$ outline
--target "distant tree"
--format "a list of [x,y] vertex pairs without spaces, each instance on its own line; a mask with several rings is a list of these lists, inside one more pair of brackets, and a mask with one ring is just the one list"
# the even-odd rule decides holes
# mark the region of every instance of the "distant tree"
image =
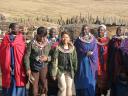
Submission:
[[2,14],[0,14],[0,21],[2,21],[6,20],[6,17]]
[[95,24],[101,24],[101,20],[100,22],[98,15],[95,22]]

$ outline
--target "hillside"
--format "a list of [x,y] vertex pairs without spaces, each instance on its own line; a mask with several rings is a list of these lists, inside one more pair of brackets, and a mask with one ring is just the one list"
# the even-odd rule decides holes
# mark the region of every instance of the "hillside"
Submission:
[[128,16],[128,0],[0,0],[0,13],[1,13],[8,17],[28,17],[45,16],[47,15],[53,18],[57,18],[61,16],[64,17],[68,17],[81,14],[84,15],[88,14],[88,13],[93,15],[94,16],[111,16],[127,18]]

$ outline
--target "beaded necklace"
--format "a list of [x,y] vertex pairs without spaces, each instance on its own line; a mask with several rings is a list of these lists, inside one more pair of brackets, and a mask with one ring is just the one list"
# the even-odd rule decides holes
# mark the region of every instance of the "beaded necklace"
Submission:
[[35,46],[36,47],[42,50],[44,47],[48,45],[48,40],[46,38],[44,42],[37,42],[36,38],[35,40],[34,38],[33,43]]

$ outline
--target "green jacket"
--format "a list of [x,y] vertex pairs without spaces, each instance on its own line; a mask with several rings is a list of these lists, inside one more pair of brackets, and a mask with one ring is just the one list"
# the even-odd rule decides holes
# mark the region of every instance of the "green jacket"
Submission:
[[32,64],[34,60],[38,61],[39,60],[39,56],[42,55],[48,56],[48,61],[43,63],[46,65],[47,65],[50,60],[51,62],[51,56],[49,56],[49,52],[51,47],[50,46],[48,43],[44,48],[43,50],[42,48],[42,52],[35,44],[35,40],[32,40],[32,41],[28,43],[26,53],[24,59],[24,63],[26,67],[26,70],[30,69],[30,64]]
[[[60,52],[65,53],[62,43],[60,43],[55,49],[53,54],[51,58],[52,58],[51,61],[52,66],[51,69],[51,75],[54,76],[60,75],[65,72],[64,68],[63,67],[62,62],[61,62],[63,58],[62,59],[60,54],[59,56]],[[69,46],[69,51],[67,52],[66,53],[69,53],[70,61],[70,65],[71,71],[70,69],[71,74],[70,72],[72,78],[73,78],[76,72],[77,68],[77,58],[76,51],[73,45],[73,44],[70,43]]]

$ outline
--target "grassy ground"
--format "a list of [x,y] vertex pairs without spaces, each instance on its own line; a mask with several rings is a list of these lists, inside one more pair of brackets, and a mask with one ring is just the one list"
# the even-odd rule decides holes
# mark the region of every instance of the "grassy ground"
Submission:
[[76,15],[79,15],[80,13],[84,15],[88,14],[88,13],[93,15],[94,16],[113,16],[127,18],[128,14],[128,0],[0,0],[0,12],[4,14],[8,17],[29,17],[40,16],[44,16],[48,15],[54,18],[60,17],[60,15],[63,17],[68,17]]

